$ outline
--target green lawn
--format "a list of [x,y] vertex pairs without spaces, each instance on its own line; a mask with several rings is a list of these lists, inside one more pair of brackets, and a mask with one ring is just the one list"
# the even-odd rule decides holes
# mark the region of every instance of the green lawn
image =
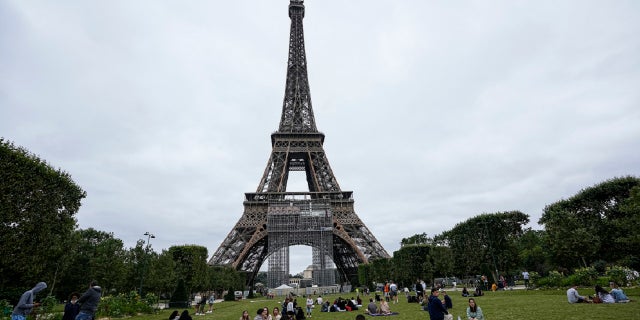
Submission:
[[[516,290],[510,291],[488,292],[484,296],[476,298],[478,305],[482,308],[487,320],[569,320],[573,319],[626,320],[640,319],[640,288],[624,290],[633,302],[622,304],[569,304],[566,300],[565,290]],[[252,320],[255,315],[257,309],[266,306],[271,311],[274,306],[280,307],[282,297],[277,297],[271,301],[263,298],[245,300],[238,302],[223,302],[214,304],[214,313],[201,316],[192,315],[194,320],[214,320],[223,319],[238,320],[243,310],[248,310]],[[391,310],[401,314],[388,317],[366,317],[375,320],[429,319],[428,312],[422,311],[417,303],[407,303],[402,294],[399,304],[390,304]],[[448,291],[453,301],[453,308],[451,312],[456,320],[458,316],[465,320],[465,313],[468,299],[460,296],[460,291]],[[312,314],[312,320],[323,319],[355,319],[355,316],[363,311],[320,313],[317,305]],[[172,310],[162,310],[158,314],[133,317],[137,320],[167,320],[168,316]],[[579,288],[579,292],[583,295],[589,295],[593,293],[591,288]],[[334,300],[339,295],[329,295],[324,298]],[[301,296],[297,301],[301,306],[305,303]],[[350,298],[352,294],[341,294],[345,298]],[[363,297],[363,304],[368,301],[368,297]]]

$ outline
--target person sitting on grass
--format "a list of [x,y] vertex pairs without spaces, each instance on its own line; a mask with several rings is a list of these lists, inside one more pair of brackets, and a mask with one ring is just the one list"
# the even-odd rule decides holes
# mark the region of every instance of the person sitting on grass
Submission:
[[274,320],[279,320],[283,317],[282,316],[280,312],[278,307],[274,307],[272,313],[273,311],[272,318]]
[[378,312],[378,308],[376,304],[373,299],[374,298],[369,298],[370,302],[367,306],[365,313],[372,314],[377,314]]
[[615,300],[611,294],[607,291],[603,289],[600,285],[596,285],[595,288],[595,292],[602,302],[603,303],[615,303]]
[[468,297],[470,295],[468,290],[467,287],[463,287],[462,293],[462,297]]
[[482,309],[478,306],[476,304],[475,300],[471,297],[469,300],[469,305],[466,310],[466,313],[468,320],[484,320],[484,315],[483,317]]
[[573,304],[574,303],[588,303],[589,301],[586,297],[579,295],[576,284],[573,284],[567,291],[566,293],[567,297],[569,303]]
[[189,311],[185,309],[181,314],[179,319],[182,320],[192,320],[192,318],[189,314]]
[[384,315],[388,315],[391,314],[390,308],[388,303],[385,299],[381,300],[380,309],[380,314]]
[[622,289],[620,289],[616,283],[611,281],[610,286],[612,288],[610,292],[614,299],[616,303],[625,303],[630,302],[630,300],[625,294]]

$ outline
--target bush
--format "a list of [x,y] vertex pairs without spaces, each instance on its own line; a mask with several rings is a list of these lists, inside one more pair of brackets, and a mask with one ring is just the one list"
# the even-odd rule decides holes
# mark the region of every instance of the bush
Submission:
[[12,307],[8,301],[4,299],[0,299],[0,319],[4,320],[6,319],[10,319],[10,316],[12,311]]
[[609,277],[610,281],[614,281],[618,284],[622,286],[628,286],[632,285],[640,278],[638,272],[629,268],[621,266],[612,266],[606,268],[606,275]]
[[136,291],[132,291],[126,294],[120,294],[116,296],[108,296],[102,298],[98,308],[98,315],[108,317],[117,317],[132,316],[141,313],[154,313],[153,305],[159,300],[152,294],[148,294],[146,299],[141,299]]
[[539,273],[534,271],[531,271],[530,273],[529,271],[530,283],[537,287],[538,285],[539,287],[539,281],[541,277]]
[[227,293],[224,297],[224,301],[235,301],[235,297],[234,290],[233,288],[230,288]]
[[551,271],[547,277],[548,279],[548,286],[555,287],[559,287],[563,285],[562,280],[564,279],[564,275],[561,273],[557,271]]
[[176,289],[171,297],[169,304],[169,308],[189,308],[189,299],[184,283],[183,279],[179,279],[177,284]]
[[589,286],[593,285],[598,277],[598,273],[594,267],[589,267],[585,268],[580,268],[575,270],[573,275],[574,279],[574,284],[585,286]]

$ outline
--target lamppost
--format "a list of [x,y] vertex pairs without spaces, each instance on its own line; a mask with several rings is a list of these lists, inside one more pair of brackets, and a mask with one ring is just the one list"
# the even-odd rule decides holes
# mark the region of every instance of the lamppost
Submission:
[[148,251],[150,247],[150,240],[151,238],[155,238],[155,235],[149,232],[145,232],[144,235],[148,237],[146,244],[146,247],[144,251],[143,261],[141,273],[140,287],[139,292],[140,296],[142,296],[142,294],[143,282],[146,269],[146,263]]

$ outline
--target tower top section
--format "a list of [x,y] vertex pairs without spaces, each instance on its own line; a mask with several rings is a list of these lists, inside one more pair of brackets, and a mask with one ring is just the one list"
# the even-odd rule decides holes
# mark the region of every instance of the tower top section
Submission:
[[317,131],[312,106],[308,79],[303,27],[303,21],[305,10],[303,0],[291,0],[289,7],[289,16],[291,20],[289,50],[288,57],[286,85],[281,118],[278,133],[317,133]]

